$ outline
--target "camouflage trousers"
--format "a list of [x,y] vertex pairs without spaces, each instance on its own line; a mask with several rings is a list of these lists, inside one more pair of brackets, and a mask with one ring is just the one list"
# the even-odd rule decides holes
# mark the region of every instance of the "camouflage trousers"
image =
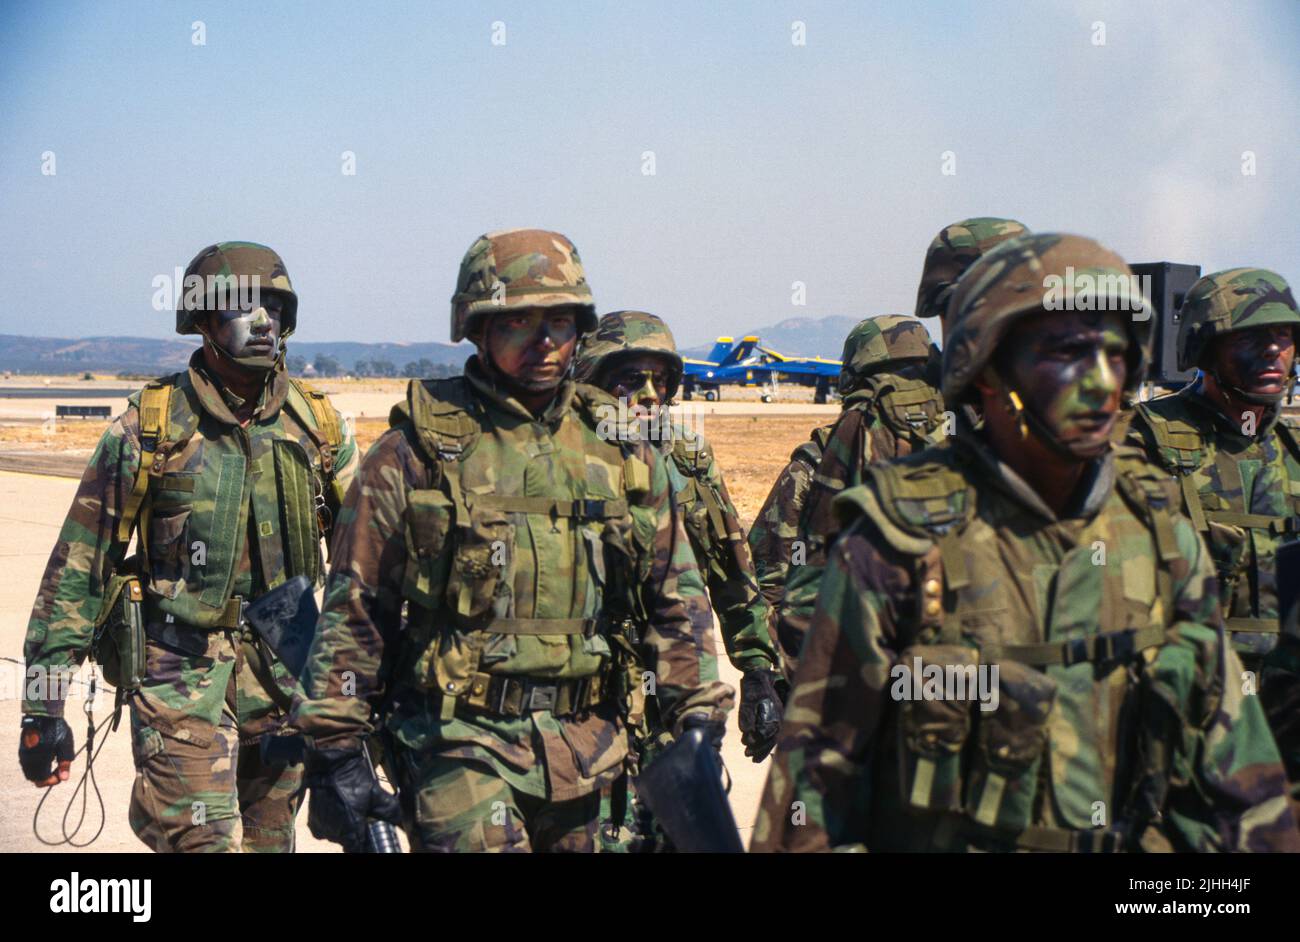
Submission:
[[[132,697],[131,722],[133,755],[136,771],[128,818],[136,835],[155,852],[293,852],[294,827],[301,796],[302,765],[272,766],[261,762],[260,736],[281,724],[284,709],[268,691],[265,671],[247,646],[235,642],[226,646],[234,661],[216,726],[177,723],[177,711],[167,705],[161,687],[149,685]],[[147,672],[150,677],[169,676],[167,661],[176,654],[150,644]],[[211,643],[215,649],[222,642],[214,636]],[[202,687],[203,676],[194,683]]]
[[408,771],[401,777],[406,829],[413,851],[446,853],[463,852],[595,852],[600,806],[600,791],[568,801],[551,801],[516,790],[490,769],[459,757],[417,755],[398,747],[398,766]]

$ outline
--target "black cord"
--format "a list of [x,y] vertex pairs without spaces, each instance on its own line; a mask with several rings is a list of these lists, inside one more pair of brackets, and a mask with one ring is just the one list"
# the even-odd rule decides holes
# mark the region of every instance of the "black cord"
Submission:
[[[107,741],[107,737],[103,737],[95,749],[95,737],[103,728],[111,723],[114,717],[110,716],[96,727],[93,716],[93,703],[96,691],[96,680],[92,677],[86,710],[88,726],[85,745],[74,754],[73,760],[84,751],[87,756],[86,768],[74,789],[63,814],[61,822],[62,840],[48,840],[39,833],[38,823],[43,806],[56,786],[49,786],[39,802],[33,816],[33,835],[44,845],[54,847],[66,845],[76,848],[85,848],[98,839],[106,824],[105,807],[102,794],[94,770],[94,763]],[[100,824],[91,839],[79,843],[75,839],[80,832],[85,821],[90,791],[87,787],[88,780],[94,791],[99,808]],[[69,833],[68,819],[80,793],[81,799],[81,810],[75,826]]]

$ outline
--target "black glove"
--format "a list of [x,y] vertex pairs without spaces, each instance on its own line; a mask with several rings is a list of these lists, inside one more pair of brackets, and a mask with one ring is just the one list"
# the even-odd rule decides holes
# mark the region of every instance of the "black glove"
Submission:
[[[20,766],[26,778],[39,786],[57,784],[62,780],[57,773],[66,772],[76,754],[72,730],[62,717],[24,715],[21,724],[19,751]],[[57,772],[53,765],[57,759],[58,765]]]
[[778,674],[761,668],[745,671],[741,680],[741,694],[738,721],[746,756],[750,756],[756,764],[763,761],[775,746],[783,714],[784,690],[785,682]]
[[709,713],[691,712],[682,717],[678,725],[679,734],[694,728],[701,728],[706,734],[715,750],[720,752],[725,732],[725,724],[721,721],[713,718]]
[[401,823],[401,809],[397,798],[382,788],[367,757],[360,750],[325,749],[311,751],[307,757],[304,783],[310,792],[308,822],[312,836],[341,844],[346,853],[363,853],[368,847],[367,819],[383,820],[395,825]]

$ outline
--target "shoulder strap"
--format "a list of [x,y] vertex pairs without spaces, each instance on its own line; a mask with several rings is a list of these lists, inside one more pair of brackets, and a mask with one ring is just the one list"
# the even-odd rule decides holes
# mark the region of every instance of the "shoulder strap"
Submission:
[[900,553],[911,557],[917,598],[916,623],[922,636],[940,636],[945,643],[960,643],[960,626],[954,606],[959,592],[971,584],[960,536],[975,512],[975,493],[970,483],[953,462],[951,453],[936,459],[934,452],[926,452],[894,462],[867,466],[865,485],[845,491],[834,500],[835,509],[846,526],[856,511],[870,518],[887,543]]
[[[407,410],[421,448],[428,459],[436,464],[454,459],[462,459],[476,444],[481,434],[480,424],[474,417],[481,410],[468,391],[462,378],[456,377],[450,379],[412,380],[408,387]],[[390,425],[395,425],[405,417],[395,408],[390,418]]]
[[290,378],[290,386],[286,402],[287,407],[306,430],[321,454],[322,468],[326,475],[332,475],[335,459],[343,440],[343,431],[337,415],[326,394],[299,379]]
[[1205,512],[1192,475],[1199,468],[1205,457],[1206,445],[1201,431],[1194,423],[1180,419],[1167,417],[1154,410],[1149,403],[1138,403],[1134,413],[1135,424],[1145,426],[1149,431],[1159,464],[1175,477],[1182,492],[1184,506],[1197,532],[1206,533],[1208,529]]
[[1296,461],[1300,464],[1300,438],[1298,434],[1300,427],[1295,419],[1286,415],[1281,415],[1275,427],[1280,439]]
[[138,410],[140,426],[141,459],[132,488],[126,498],[118,522],[116,537],[119,542],[127,543],[146,497],[150,477],[161,476],[166,457],[166,448],[159,447],[169,438],[171,395],[175,377],[168,377],[149,383],[139,393]]
[[791,454],[791,461],[802,461],[815,469],[820,462],[830,437],[834,424],[819,427],[813,430],[808,440],[799,444]]
[[[1169,482],[1152,473],[1151,466],[1135,456],[1131,465],[1117,469],[1116,486],[1118,492],[1135,516],[1146,524],[1152,535],[1157,551],[1157,590],[1167,617],[1173,612],[1173,586],[1172,563],[1184,557],[1178,545],[1174,526],[1175,512],[1173,493]],[[1190,481],[1190,474],[1182,478]]]

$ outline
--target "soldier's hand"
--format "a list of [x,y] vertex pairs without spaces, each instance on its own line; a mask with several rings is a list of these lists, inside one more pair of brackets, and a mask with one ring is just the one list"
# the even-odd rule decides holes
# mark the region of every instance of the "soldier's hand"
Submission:
[[776,673],[761,669],[747,670],[742,676],[738,723],[745,752],[756,763],[762,762],[775,746],[782,718],[784,697],[781,690],[785,681]]
[[38,787],[54,786],[70,778],[70,767],[76,753],[72,730],[62,717],[27,715],[22,718],[19,751],[19,760],[24,776]]
[[713,747],[720,752],[725,732],[725,723],[708,713],[698,712],[687,713],[679,720],[677,734],[679,735],[690,729],[699,727],[704,731]]
[[383,820],[396,825],[401,822],[401,811],[397,798],[380,786],[370,762],[360,750],[324,749],[311,751],[307,758],[304,784],[309,790],[308,826],[313,836],[341,844],[346,853],[361,853],[367,851],[367,819]]

